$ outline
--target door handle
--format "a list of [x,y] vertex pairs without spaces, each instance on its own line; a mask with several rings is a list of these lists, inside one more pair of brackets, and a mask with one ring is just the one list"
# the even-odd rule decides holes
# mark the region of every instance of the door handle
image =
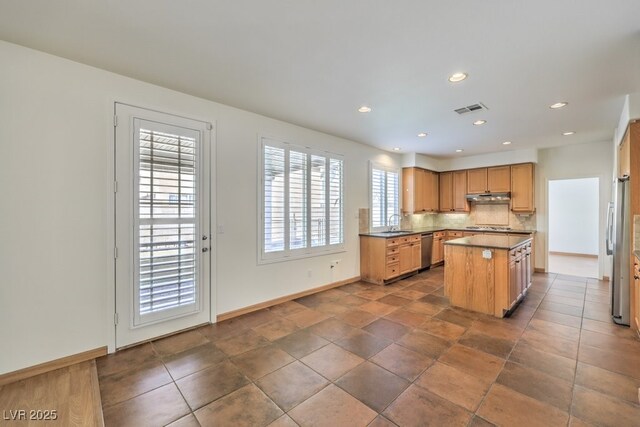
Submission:
[[204,253],[209,251],[209,248],[205,247],[203,249],[202,247],[202,252]]

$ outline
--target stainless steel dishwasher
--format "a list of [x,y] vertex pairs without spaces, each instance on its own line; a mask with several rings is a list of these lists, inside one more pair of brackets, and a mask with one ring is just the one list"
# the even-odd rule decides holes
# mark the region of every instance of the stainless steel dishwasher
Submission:
[[430,268],[432,261],[432,253],[433,233],[423,233],[421,236],[421,269]]

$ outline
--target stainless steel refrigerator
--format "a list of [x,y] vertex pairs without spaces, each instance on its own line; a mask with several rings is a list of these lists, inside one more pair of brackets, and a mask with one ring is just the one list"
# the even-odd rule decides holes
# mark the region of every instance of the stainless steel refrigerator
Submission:
[[609,204],[607,234],[607,255],[613,255],[613,268],[610,288],[611,300],[611,313],[613,321],[618,324],[625,325],[630,325],[630,297],[629,293],[630,279],[630,218],[629,177],[615,179],[614,191],[615,201]]

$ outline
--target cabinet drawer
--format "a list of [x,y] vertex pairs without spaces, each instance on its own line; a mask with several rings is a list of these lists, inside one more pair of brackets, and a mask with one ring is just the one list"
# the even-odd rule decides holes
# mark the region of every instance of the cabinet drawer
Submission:
[[399,248],[398,246],[394,246],[392,247],[387,247],[387,253],[386,251],[387,256],[397,254],[399,253]]
[[403,244],[408,243],[411,241],[411,237],[409,236],[406,236],[399,238],[399,244]]
[[454,237],[459,238],[457,237],[462,237],[464,236],[464,232],[460,231],[448,231],[447,233],[448,237]]
[[391,239],[387,239],[386,241],[386,245],[389,246],[395,246],[399,244],[400,239],[398,238],[393,238]]
[[393,255],[389,255],[386,257],[387,263],[388,264],[398,263],[399,261],[399,255],[397,254]]
[[438,232],[434,233],[434,238],[441,238],[445,236],[445,232]]
[[410,236],[410,242],[414,243],[416,242],[420,242],[421,240],[421,236],[419,235],[412,235],[414,236]]
[[386,276],[385,278],[387,279],[395,277],[399,275],[399,263],[394,263],[392,264],[388,264],[386,267]]

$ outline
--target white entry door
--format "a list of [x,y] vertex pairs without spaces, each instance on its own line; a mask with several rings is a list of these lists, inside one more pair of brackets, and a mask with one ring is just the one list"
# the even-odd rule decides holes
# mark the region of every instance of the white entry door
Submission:
[[210,164],[211,124],[116,103],[115,108],[115,172],[116,316],[116,349],[210,321],[211,236],[210,231]]

